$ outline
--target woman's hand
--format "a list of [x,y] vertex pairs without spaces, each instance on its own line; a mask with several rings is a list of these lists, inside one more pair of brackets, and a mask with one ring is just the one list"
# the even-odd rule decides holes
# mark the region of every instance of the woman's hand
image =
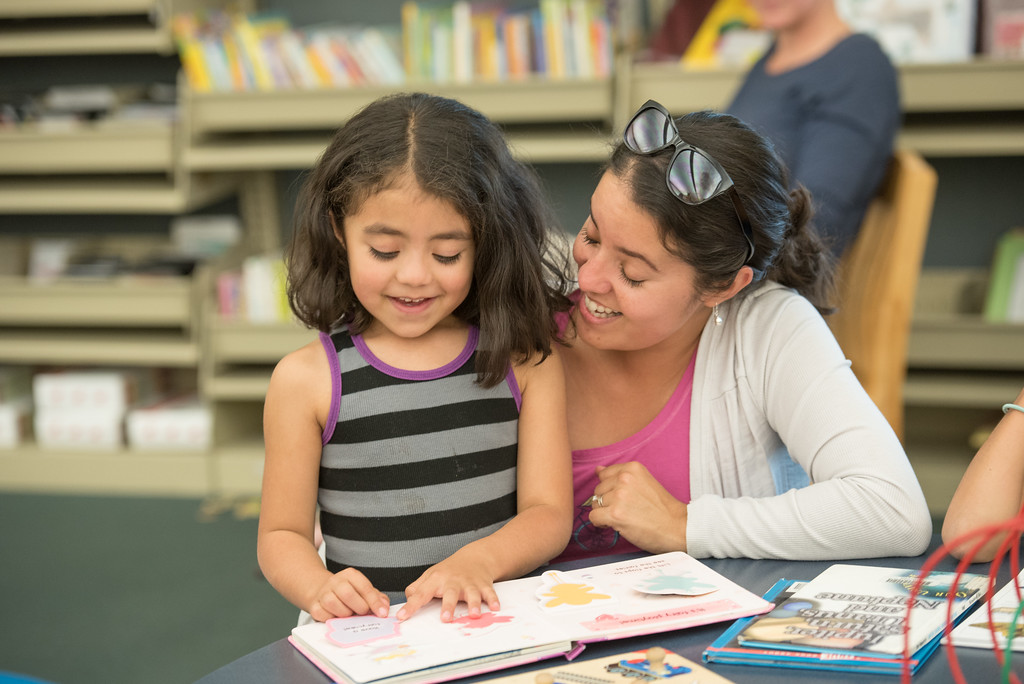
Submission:
[[609,466],[598,466],[597,471],[600,482],[593,493],[597,500],[589,515],[590,522],[599,527],[611,527],[626,539],[638,547],[651,553],[686,550],[686,534],[687,506],[671,495],[639,461]]
[[450,557],[428,569],[406,589],[407,603],[396,613],[399,620],[408,619],[420,608],[434,598],[441,598],[441,622],[450,622],[453,618],[455,608],[460,601],[466,603],[469,617],[480,617],[481,605],[485,603],[491,611],[497,611],[500,607],[496,591],[493,586],[494,577],[485,558],[465,547]]
[[382,618],[388,615],[390,604],[388,597],[374,587],[365,575],[353,568],[347,568],[333,575],[317,592],[316,597],[308,612],[315,621],[322,622],[335,617],[372,614]]

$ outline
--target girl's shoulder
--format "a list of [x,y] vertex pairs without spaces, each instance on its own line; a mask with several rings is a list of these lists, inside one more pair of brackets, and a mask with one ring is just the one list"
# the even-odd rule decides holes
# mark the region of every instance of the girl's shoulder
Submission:
[[535,384],[547,383],[551,381],[564,382],[561,357],[558,342],[551,344],[551,353],[546,356],[536,351],[525,359],[512,364],[512,369],[521,392],[526,392],[529,384],[536,380]]
[[329,380],[329,361],[319,334],[316,339],[297,349],[285,355],[276,365],[271,378],[271,384],[291,386],[297,384],[301,386],[308,383],[315,382],[317,378],[325,377]]

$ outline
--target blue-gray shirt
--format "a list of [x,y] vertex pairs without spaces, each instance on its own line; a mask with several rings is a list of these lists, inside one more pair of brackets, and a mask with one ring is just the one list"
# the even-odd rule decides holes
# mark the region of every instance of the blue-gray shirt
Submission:
[[767,74],[764,67],[773,47],[752,68],[726,111],[742,119],[771,140],[790,171],[791,183],[802,183],[811,191],[816,211],[814,222],[837,256],[854,240],[868,205],[883,179],[901,121],[898,76],[892,64],[875,40],[864,34],[851,34],[816,61],[776,75]]

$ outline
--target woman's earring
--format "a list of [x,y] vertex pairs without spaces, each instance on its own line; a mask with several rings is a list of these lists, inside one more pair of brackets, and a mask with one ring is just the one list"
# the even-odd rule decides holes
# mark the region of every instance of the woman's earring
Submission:
[[713,306],[713,310],[712,312],[715,325],[718,326],[722,325],[724,321],[719,311],[718,305],[717,304]]

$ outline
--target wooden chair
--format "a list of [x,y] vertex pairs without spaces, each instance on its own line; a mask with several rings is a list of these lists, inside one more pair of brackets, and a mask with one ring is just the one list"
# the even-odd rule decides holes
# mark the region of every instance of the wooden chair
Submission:
[[881,188],[869,207],[857,237],[839,262],[838,311],[829,317],[829,324],[843,351],[852,363],[852,370],[902,441],[904,425],[903,388],[907,371],[907,355],[912,313],[937,184],[937,173],[918,153],[899,149],[893,156]]

